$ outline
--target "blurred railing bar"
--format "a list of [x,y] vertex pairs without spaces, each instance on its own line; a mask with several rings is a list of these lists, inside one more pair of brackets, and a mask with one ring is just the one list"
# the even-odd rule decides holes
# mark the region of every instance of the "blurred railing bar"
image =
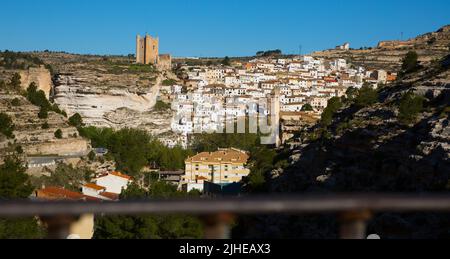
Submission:
[[332,195],[328,196],[285,196],[255,197],[204,199],[180,199],[104,202],[51,202],[29,201],[0,201],[0,216],[5,217],[65,215],[79,215],[88,213],[97,214],[120,215],[155,214],[164,214],[183,213],[195,215],[202,215],[220,213],[251,214],[296,213],[329,213],[351,211],[364,211],[379,212],[383,211],[398,212],[422,212],[429,211],[438,212],[446,211],[450,212],[450,195]]
[[48,228],[49,238],[67,238],[69,226],[79,215],[87,214],[106,215],[172,214],[187,214],[200,216],[205,225],[205,238],[214,238],[221,239],[230,237],[230,224],[237,215],[286,213],[284,214],[329,213],[337,213],[339,217],[341,239],[363,239],[366,235],[366,225],[374,213],[381,212],[450,212],[450,195],[381,195],[353,194],[351,195],[282,196],[251,197],[206,199],[177,199],[155,200],[110,202],[52,202],[30,201],[0,201],[0,217],[15,217],[38,216],[44,221]]

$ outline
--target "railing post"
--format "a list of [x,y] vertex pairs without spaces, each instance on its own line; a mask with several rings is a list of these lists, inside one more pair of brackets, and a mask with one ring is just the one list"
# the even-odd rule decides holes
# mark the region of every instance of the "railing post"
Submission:
[[230,226],[234,219],[234,217],[232,214],[224,213],[209,215],[200,217],[204,224],[204,239],[231,239],[231,230]]
[[41,221],[47,226],[47,239],[67,239],[70,233],[70,228],[73,222],[74,223],[77,219],[77,217],[71,216],[62,215],[59,215],[55,216],[41,217]]
[[372,213],[366,209],[362,211],[353,211],[345,212],[340,215],[340,235],[341,239],[366,239],[366,235],[367,229],[366,230],[367,221],[372,217]]

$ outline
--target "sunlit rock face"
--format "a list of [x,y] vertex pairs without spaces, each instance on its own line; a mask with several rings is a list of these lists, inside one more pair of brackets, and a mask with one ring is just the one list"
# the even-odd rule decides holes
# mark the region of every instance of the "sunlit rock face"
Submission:
[[78,113],[83,117],[84,122],[88,125],[103,127],[114,127],[116,123],[112,123],[105,117],[107,113],[110,113],[122,108],[126,108],[139,113],[150,111],[156,103],[157,94],[151,90],[147,93],[132,93],[125,89],[114,88],[106,89],[99,88],[90,85],[90,80],[96,81],[96,79],[83,78],[75,75],[59,75],[56,80],[55,85],[55,94],[54,99],[57,104],[70,115]]
[[[87,154],[90,149],[90,144],[88,140],[79,137],[77,129],[71,126],[67,123],[67,119],[63,116],[54,112],[48,112],[48,118],[44,119],[38,119],[39,107],[33,105],[25,98],[19,95],[0,93],[0,111],[10,116],[15,126],[14,133],[15,139],[8,139],[0,134],[0,154],[3,158],[6,153],[10,144],[15,142],[22,147],[25,155],[32,156],[45,156],[49,155],[62,156],[82,156]],[[62,138],[56,138],[55,133],[59,128],[62,132]],[[13,99],[19,100],[19,105],[15,106],[11,105]],[[42,128],[43,123],[48,123],[48,128]]]

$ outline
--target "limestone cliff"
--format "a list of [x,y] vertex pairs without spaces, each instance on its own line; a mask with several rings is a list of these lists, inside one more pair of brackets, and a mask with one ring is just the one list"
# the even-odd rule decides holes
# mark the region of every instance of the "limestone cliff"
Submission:
[[26,90],[32,82],[37,84],[39,90],[43,90],[47,98],[49,99],[53,86],[51,74],[49,70],[42,66],[37,67],[31,67],[27,69],[8,69],[0,68],[0,80],[8,82],[15,73],[19,74],[21,78],[21,89]]
[[170,75],[170,71],[162,73],[149,65],[137,65],[126,57],[120,57],[110,56],[106,57],[69,54],[65,53],[47,53],[33,53],[41,59],[52,66],[55,71],[53,99],[62,110],[66,111],[69,116],[78,113],[82,116],[84,122],[87,126],[108,127],[115,129],[120,129],[128,127],[143,129],[154,135],[162,138],[163,142],[177,138],[171,130],[171,122],[173,114],[170,110],[162,112],[153,110],[159,96],[163,79]]
[[[15,127],[14,133],[15,139],[8,139],[2,135],[0,137],[0,153],[4,155],[8,150],[9,145],[15,143],[21,146],[26,156],[46,156],[50,155],[63,156],[81,156],[86,155],[89,151],[90,145],[88,141],[78,136],[78,132],[76,128],[69,126],[66,118],[59,114],[50,111],[47,119],[42,119],[38,118],[39,108],[31,104],[23,97],[18,95],[6,94],[3,91],[0,95],[0,112],[6,113],[11,117]],[[59,129],[62,131],[62,139],[55,138],[55,131]],[[11,105],[14,99],[19,99],[19,105]],[[46,123],[48,124],[48,128],[42,126]]]
[[367,68],[376,69],[382,69],[392,71],[397,71],[400,69],[402,60],[408,51],[416,51],[419,56],[419,60],[425,65],[432,61],[440,58],[446,54],[450,47],[450,24],[449,26],[445,26],[435,32],[425,34],[409,40],[403,41],[393,40],[395,41],[383,41],[379,43],[377,47],[368,49],[350,50],[336,50],[334,49],[312,53],[312,56],[332,59],[339,58],[344,58],[356,65],[362,66]]

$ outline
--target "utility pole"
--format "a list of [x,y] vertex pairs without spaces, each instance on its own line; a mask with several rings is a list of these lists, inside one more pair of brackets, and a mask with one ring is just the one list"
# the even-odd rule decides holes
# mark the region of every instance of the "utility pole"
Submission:
[[302,45],[299,45],[299,56],[303,55],[302,54]]

